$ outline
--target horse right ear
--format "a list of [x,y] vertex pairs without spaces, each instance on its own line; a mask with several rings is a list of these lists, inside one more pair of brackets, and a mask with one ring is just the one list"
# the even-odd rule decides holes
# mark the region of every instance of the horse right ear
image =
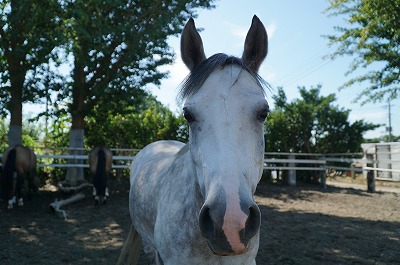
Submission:
[[193,18],[190,18],[183,30],[181,38],[181,55],[182,59],[185,64],[189,69],[191,71],[196,67],[203,61],[206,59],[203,46],[202,40],[197,30],[196,29],[195,24]]

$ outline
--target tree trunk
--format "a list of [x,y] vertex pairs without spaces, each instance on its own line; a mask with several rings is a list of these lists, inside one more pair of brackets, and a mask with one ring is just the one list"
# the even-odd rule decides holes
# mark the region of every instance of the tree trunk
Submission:
[[22,69],[18,68],[18,64],[19,60],[15,58],[9,62],[9,66],[11,86],[11,98],[8,104],[8,108],[10,112],[10,125],[8,133],[8,142],[9,146],[17,144],[22,144],[22,101],[23,85],[25,78],[25,73]]
[[[85,127],[84,116],[81,111],[72,111],[72,123],[70,133],[69,143],[70,151],[70,155],[83,155],[84,141],[84,129]],[[75,186],[80,183],[85,181],[83,168],[78,166],[76,167],[69,167],[67,171],[66,180],[71,186]],[[75,97],[73,106],[80,106],[77,108],[74,110],[80,110],[83,105],[83,98],[79,97]],[[69,161],[70,164],[75,164],[82,165],[84,160],[75,158]]]
[[[84,129],[75,129],[71,128],[70,135],[69,145],[71,149],[69,153],[71,154],[69,155],[83,155],[83,151],[82,149],[84,146]],[[78,167],[68,167],[67,171],[66,180],[71,186],[77,186],[79,182],[80,183],[85,181],[83,169],[84,168],[76,166]],[[83,160],[81,159],[75,158],[69,160],[69,164],[75,164],[79,165],[83,164]]]
[[8,134],[8,142],[9,146],[10,146],[18,144],[22,145],[22,125],[11,125],[10,123]]
[[[85,114],[84,110],[86,94],[85,89],[85,76],[84,67],[82,63],[80,63],[79,58],[75,58],[74,79],[74,84],[72,90],[72,97],[73,99],[70,111],[72,117],[72,121],[70,133],[69,146],[71,148],[70,153],[72,155],[82,155],[84,146],[84,135],[85,123],[84,119],[86,114]],[[66,180],[71,186],[76,186],[80,182],[85,181],[83,169],[82,167],[69,167],[67,171]],[[83,159],[72,159],[69,164],[83,164]]]
[[22,146],[22,87],[20,88],[13,87],[11,93],[11,99],[9,104],[10,108],[9,107],[10,115],[10,124],[8,134],[8,142],[9,146],[11,146],[17,144],[21,144]]

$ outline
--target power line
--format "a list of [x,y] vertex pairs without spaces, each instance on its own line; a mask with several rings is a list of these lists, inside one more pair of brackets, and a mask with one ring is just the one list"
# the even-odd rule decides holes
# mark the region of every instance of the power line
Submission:
[[297,75],[287,81],[283,83],[283,86],[288,86],[293,84],[304,78],[309,75],[318,70],[326,66],[328,64],[332,62],[330,61],[322,61],[320,63],[305,71],[304,72]]
[[[320,69],[325,66],[331,62],[331,60],[323,60],[322,57],[327,54],[334,48],[328,47],[315,54],[299,64],[291,69],[287,74],[283,75],[282,79],[283,79],[282,85],[285,86],[292,84],[302,79],[312,73]],[[314,63],[317,62],[317,64]]]
[[389,137],[388,141],[391,142],[393,137],[392,136],[392,129],[391,114],[391,101],[392,100],[388,99],[388,116],[389,126],[387,128],[387,132],[389,133]]

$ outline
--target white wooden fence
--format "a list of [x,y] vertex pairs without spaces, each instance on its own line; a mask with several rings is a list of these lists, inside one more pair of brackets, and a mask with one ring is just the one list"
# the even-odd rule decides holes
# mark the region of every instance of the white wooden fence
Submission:
[[[362,173],[371,185],[374,185],[375,179],[381,179],[393,181],[400,181],[400,170],[392,165],[399,165],[400,159],[393,160],[384,159],[384,165],[390,165],[386,168],[376,166],[383,164],[382,157],[379,161],[377,156],[372,156],[367,152],[363,153],[343,154],[314,154],[292,153],[277,153],[265,153],[264,164],[264,170],[269,170],[272,174],[284,171],[288,171],[288,181],[289,185],[296,185],[296,176],[298,171],[315,171],[320,173],[322,187],[326,187],[326,174],[338,172],[341,174],[348,173],[353,176],[357,173]],[[90,149],[53,148],[49,149],[34,147],[35,153],[37,153],[38,163],[37,167],[47,167],[62,168],[75,167],[88,168],[87,160]],[[113,169],[124,169],[129,168],[134,156],[140,149],[119,149],[115,148],[110,150],[113,152]],[[391,178],[386,177],[382,178],[378,172],[390,172]],[[83,155],[74,155],[68,154],[71,150],[82,151]],[[397,157],[400,152],[396,150],[397,151],[391,152],[391,157]],[[81,164],[74,164],[69,162],[69,160],[81,161]]]
[[[91,149],[85,148],[57,148],[59,147],[52,148],[30,147],[35,153],[37,157],[38,162],[37,167],[43,167],[66,168],[73,167],[88,168],[89,166],[87,161],[88,159],[88,154]],[[113,163],[112,167],[115,169],[129,168],[134,156],[140,149],[131,149],[115,148],[111,148],[113,155]],[[71,151],[80,151],[83,155],[67,154]],[[81,161],[81,164],[71,163],[68,161]],[[3,150],[7,149],[5,147],[1,148]],[[0,153],[0,158],[2,157],[2,153]]]
[[367,160],[371,161],[365,169],[368,170],[372,170],[374,173],[374,177],[378,179],[400,181],[400,142],[393,142],[389,143],[370,143],[362,144],[363,149]]

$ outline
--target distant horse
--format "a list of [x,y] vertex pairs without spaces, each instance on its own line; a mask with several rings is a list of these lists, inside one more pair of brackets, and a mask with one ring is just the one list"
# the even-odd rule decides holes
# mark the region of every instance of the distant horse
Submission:
[[108,185],[108,180],[110,173],[112,165],[112,152],[108,148],[99,146],[92,149],[89,154],[89,163],[90,171],[92,175],[93,179],[93,194],[96,204],[101,203],[105,204],[109,196]]
[[181,39],[181,53],[183,61],[191,72],[183,84],[180,95],[184,101],[183,113],[189,125],[189,141],[187,145],[174,141],[161,141],[150,144],[136,155],[131,168],[129,206],[132,223],[130,234],[122,250],[118,263],[135,264],[139,254],[138,249],[131,247],[141,239],[150,264],[158,264],[162,261],[165,265],[188,264],[214,264],[223,265],[256,264],[255,259],[258,250],[261,213],[252,196],[262,175],[264,151],[264,122],[269,110],[263,87],[267,85],[256,73],[267,54],[267,33],[261,22],[255,15],[246,38],[242,58],[219,54],[206,58],[201,38],[195,27],[194,20],[190,19],[184,28]]
[[17,202],[19,206],[23,206],[22,189],[23,189],[25,178],[28,182],[29,189],[35,189],[36,156],[32,150],[27,147],[20,145],[15,145],[7,148],[3,154],[2,161],[3,169],[3,173],[1,181],[2,187],[2,193],[4,198],[8,200],[8,209],[12,209]]

